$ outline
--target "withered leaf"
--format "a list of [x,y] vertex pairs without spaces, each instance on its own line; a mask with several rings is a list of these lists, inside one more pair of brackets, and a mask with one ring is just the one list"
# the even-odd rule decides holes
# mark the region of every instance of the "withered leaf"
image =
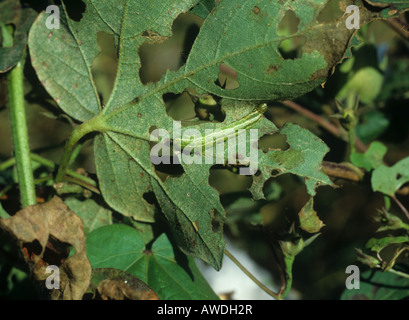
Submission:
[[94,298],[99,296],[102,300],[159,300],[159,298],[155,292],[144,282],[132,275],[122,270],[111,268],[97,268],[93,270],[91,282],[87,292],[93,294]]
[[[85,244],[85,237],[81,219],[72,211],[68,207],[60,198],[55,196],[53,199],[46,203],[27,207],[21,210],[9,219],[0,219],[0,228],[11,234],[17,240],[25,258],[35,279],[41,283],[51,275],[45,271],[48,265],[56,265],[59,269],[59,289],[52,289],[51,294],[51,299],[77,300],[82,298],[89,284],[92,270],[90,263],[86,255]],[[74,247],[75,253],[68,257],[70,247]]]

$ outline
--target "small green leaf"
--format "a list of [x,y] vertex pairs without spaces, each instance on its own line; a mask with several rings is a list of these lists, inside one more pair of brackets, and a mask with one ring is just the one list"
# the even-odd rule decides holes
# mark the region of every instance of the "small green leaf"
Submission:
[[184,255],[174,247],[165,234],[162,234],[153,244],[150,250],[146,250],[143,239],[137,230],[125,225],[116,224],[102,227],[94,231],[87,236],[87,254],[93,268],[115,268],[128,272],[144,282],[157,293],[161,300],[219,299],[218,298],[201,274],[196,265],[193,259]]
[[375,219],[375,221],[381,223],[381,225],[377,230],[377,232],[380,232],[390,230],[397,230],[401,229],[409,231],[409,224],[404,223],[399,217],[386,211],[382,211]]
[[352,153],[350,158],[352,163],[357,166],[363,168],[368,171],[375,169],[380,166],[383,162],[383,158],[387,151],[387,147],[379,142],[372,142],[367,151],[363,154],[357,153]]
[[301,210],[298,215],[299,216],[300,224],[300,228],[310,233],[315,233],[320,231],[323,226],[325,226],[325,224],[318,218],[317,213],[314,209],[313,206],[314,202],[312,196],[307,203]]
[[409,236],[398,236],[394,237],[392,236],[388,236],[390,237],[376,238],[372,238],[367,242],[366,247],[366,248],[378,253],[384,249],[386,247],[393,244],[399,244],[404,243],[409,241]]
[[373,190],[381,192],[389,196],[394,196],[395,192],[403,185],[409,181],[409,157],[408,157],[401,160],[392,167],[388,167],[384,165],[381,165],[373,171],[372,177],[371,181]]
[[360,249],[356,249],[356,250],[358,254],[357,261],[371,268],[376,268],[380,267],[380,261],[376,258],[370,255],[363,253],[364,252]]
[[253,184],[251,190],[255,199],[259,199],[261,194],[260,190],[266,180],[270,178],[273,171],[278,175],[286,173],[291,173],[304,178],[308,193],[313,197],[315,194],[315,189],[321,185],[333,185],[328,176],[322,172],[321,165],[324,156],[329,150],[325,143],[309,131],[294,124],[286,123],[279,132],[287,136],[287,142],[290,147],[286,150],[269,150],[266,154],[260,150],[259,155],[259,164],[261,175],[257,176],[253,176]]

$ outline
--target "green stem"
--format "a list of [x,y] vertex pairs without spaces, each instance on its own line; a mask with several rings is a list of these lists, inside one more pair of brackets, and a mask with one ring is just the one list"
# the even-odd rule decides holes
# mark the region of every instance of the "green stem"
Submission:
[[404,278],[409,279],[409,274],[401,272],[401,271],[396,270],[392,268],[392,269],[387,270],[387,271],[397,275]]
[[4,171],[11,167],[13,167],[15,165],[16,161],[15,157],[13,157],[1,163],[0,164],[0,171]]
[[95,131],[104,132],[110,129],[105,124],[102,118],[97,116],[90,120],[81,124],[74,129],[69,139],[66,144],[62,158],[57,174],[55,181],[58,183],[63,181],[72,157],[74,151],[78,142],[86,135],[90,133]]
[[395,202],[400,208],[409,220],[409,212],[405,207],[396,197],[397,196],[392,196],[392,198]]
[[74,163],[78,156],[82,148],[82,143],[78,143],[74,149],[70,159],[69,166],[70,166]]
[[[99,193],[96,182],[92,179],[78,173],[72,170],[67,169],[66,174],[74,179],[72,181],[93,191]],[[36,154],[31,153],[31,160],[35,162],[45,166],[53,170],[54,170],[56,166],[54,162],[51,161]],[[0,164],[0,171],[5,170],[15,165],[16,160],[14,157],[7,160]]]
[[349,137],[350,148],[350,152],[351,154],[356,153],[355,140],[355,127],[354,127],[350,129],[348,133]]
[[295,256],[291,255],[286,255],[288,256],[284,256],[285,267],[286,279],[285,286],[283,291],[280,295],[281,298],[283,298],[286,296],[287,296],[291,289],[292,285],[293,276],[292,273],[292,269],[295,258]]
[[10,72],[8,76],[8,87],[11,125],[14,149],[20,193],[22,207],[36,204],[36,198],[33,173],[31,163],[25,112],[23,84],[23,63],[21,60]]
[[226,249],[224,251],[227,256],[231,259],[233,263],[237,265],[241,271],[247,275],[255,284],[265,292],[271,296],[276,299],[281,300],[281,297],[276,293],[271,290],[262,283],[252,274]]

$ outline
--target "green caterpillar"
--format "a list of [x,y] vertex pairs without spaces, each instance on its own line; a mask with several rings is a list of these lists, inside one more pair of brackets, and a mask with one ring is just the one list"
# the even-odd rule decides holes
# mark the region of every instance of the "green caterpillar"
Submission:
[[246,116],[226,126],[214,131],[208,135],[187,139],[176,139],[174,142],[181,146],[182,149],[189,145],[190,148],[212,145],[216,142],[216,143],[237,134],[239,130],[244,129],[248,129],[254,126],[261,118],[264,113],[267,109],[267,104],[263,103],[255,108],[253,111]]

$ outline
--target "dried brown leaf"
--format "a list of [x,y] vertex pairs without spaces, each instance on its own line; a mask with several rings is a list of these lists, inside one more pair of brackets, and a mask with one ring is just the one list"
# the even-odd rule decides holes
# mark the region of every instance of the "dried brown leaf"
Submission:
[[127,299],[132,300],[158,300],[158,298],[154,291],[150,290],[146,290],[143,288],[133,288],[126,283],[122,281],[118,280],[112,280],[106,279],[101,282],[98,286],[97,290],[103,300],[123,300]]
[[[82,298],[89,284],[92,270],[90,263],[86,255],[85,244],[85,237],[81,219],[72,211],[68,207],[58,196],[44,204],[26,207],[18,212],[12,217],[7,219],[0,219],[0,228],[11,234],[17,240],[20,247],[34,277],[38,281],[43,282],[50,274],[45,272],[48,265],[55,265],[59,268],[60,280],[59,278],[60,289],[52,289],[51,296],[52,299],[77,300]],[[75,250],[75,254],[69,257],[69,248],[72,246]]]
[[87,291],[87,294],[91,294],[94,299],[111,300],[159,300],[159,298],[155,292],[144,282],[138,278],[122,270],[111,268],[98,268],[93,269],[91,281],[90,285]]

